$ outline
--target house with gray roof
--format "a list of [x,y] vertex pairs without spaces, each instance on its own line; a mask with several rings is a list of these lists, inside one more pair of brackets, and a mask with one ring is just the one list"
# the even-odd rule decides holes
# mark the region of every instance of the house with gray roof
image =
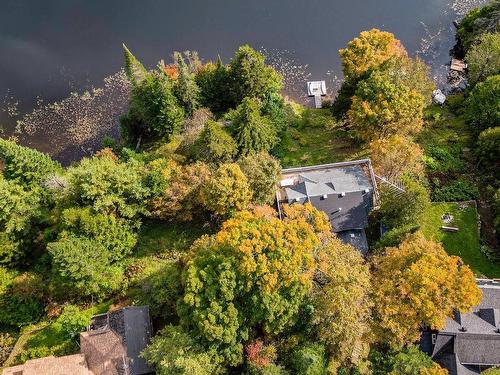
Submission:
[[477,279],[477,283],[483,294],[482,302],[469,313],[456,312],[453,318],[448,319],[444,328],[439,331],[427,331],[422,334],[420,345],[421,349],[429,355],[443,367],[447,369],[450,375],[467,375],[478,374],[487,369],[494,366],[500,366],[500,280]]
[[284,169],[277,197],[279,211],[281,214],[281,204],[299,204],[310,203],[319,210],[326,213],[331,223],[333,232],[344,242],[352,245],[365,255],[368,251],[368,245],[365,230],[368,226],[368,214],[378,202],[377,186],[371,164],[370,159],[305,167]]

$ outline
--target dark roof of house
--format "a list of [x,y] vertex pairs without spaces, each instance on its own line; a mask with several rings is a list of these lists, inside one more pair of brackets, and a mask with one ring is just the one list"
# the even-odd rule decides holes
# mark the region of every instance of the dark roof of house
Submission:
[[[448,319],[443,330],[437,333],[432,353],[432,358],[448,369],[450,375],[456,374],[463,375],[480,373],[480,366],[500,365],[500,282],[489,280],[477,280],[478,285],[483,293],[483,298],[480,304],[468,313],[462,313],[456,312],[454,317]],[[423,347],[427,346],[425,340],[427,336],[423,335]]]
[[363,255],[367,255],[369,249],[366,234],[364,229],[354,229],[352,230],[348,230],[335,233],[339,239],[343,242],[349,244],[360,251]]
[[110,313],[101,315],[94,317],[92,327],[97,330],[103,325],[108,325],[110,329],[120,336],[124,347],[126,348],[126,352],[129,359],[129,366],[132,374],[137,375],[152,373],[152,369],[148,366],[146,361],[139,355],[149,343],[152,333],[151,323],[148,306],[129,306]]

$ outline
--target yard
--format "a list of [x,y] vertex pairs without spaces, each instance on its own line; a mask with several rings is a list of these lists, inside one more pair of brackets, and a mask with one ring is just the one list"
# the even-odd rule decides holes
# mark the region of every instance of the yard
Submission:
[[[463,209],[457,204],[453,203],[434,203],[425,216],[425,220],[421,225],[423,232],[427,237],[442,243],[446,251],[450,254],[460,256],[466,264],[471,267],[476,276],[496,277],[500,277],[500,265],[495,265],[481,253],[479,237],[477,226],[477,217],[476,208],[471,204]],[[440,229],[442,225],[458,227],[459,231],[455,233],[451,232],[445,232]],[[442,218],[444,214],[449,214],[453,216],[453,220],[448,224],[444,224]]]

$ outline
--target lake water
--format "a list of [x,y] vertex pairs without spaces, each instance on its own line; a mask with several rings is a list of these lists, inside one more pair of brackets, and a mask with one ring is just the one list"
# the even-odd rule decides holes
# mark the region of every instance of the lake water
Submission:
[[[146,66],[153,66],[161,59],[169,60],[174,50],[197,50],[203,59],[215,59],[219,54],[226,63],[238,46],[247,43],[266,54],[272,64],[284,74],[287,86],[286,92],[296,98],[302,96],[306,79],[325,79],[331,91],[338,86],[341,75],[338,50],[361,31],[375,27],[392,32],[400,39],[411,54],[420,56],[433,67],[433,73],[440,84],[444,84],[449,53],[454,43],[454,28],[451,21],[458,19],[468,10],[481,4],[483,0],[196,0],[171,1],[149,0],[134,1],[120,0],[2,0],[0,4],[0,122],[4,128],[4,136],[12,134],[16,120],[43,104],[61,100],[74,91],[81,91],[92,86],[102,86],[104,78],[117,72],[123,64],[121,45],[123,41]],[[68,129],[63,118],[49,129],[36,127],[37,116],[31,118],[31,130],[18,134],[19,141],[49,152],[67,162],[89,152],[99,141],[94,133],[81,141],[74,134],[79,129]],[[97,137],[107,134],[116,134],[116,121],[102,120],[106,127]],[[79,133],[88,133],[85,127]]]

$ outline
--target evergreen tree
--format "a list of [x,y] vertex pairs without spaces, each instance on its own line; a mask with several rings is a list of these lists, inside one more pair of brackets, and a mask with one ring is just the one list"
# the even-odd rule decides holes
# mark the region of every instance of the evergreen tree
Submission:
[[174,52],[174,58],[176,66],[177,66],[179,75],[175,87],[175,93],[179,102],[183,107],[186,113],[190,116],[199,106],[200,89],[195,80],[195,75],[191,71],[190,67],[186,63],[181,53],[177,52]]
[[123,48],[125,63],[125,72],[129,80],[135,85],[139,84],[144,79],[147,74],[147,70],[130,51],[125,44],[122,44]]
[[260,104],[258,100],[253,98],[245,98],[235,111],[228,116],[233,120],[234,137],[238,146],[239,155],[244,156],[255,152],[268,151],[274,146],[277,140],[276,131],[267,117],[261,116],[260,111]]
[[194,143],[192,152],[195,159],[210,163],[223,163],[232,161],[233,158],[237,152],[237,145],[233,138],[215,121],[209,120],[205,126],[196,142]]

